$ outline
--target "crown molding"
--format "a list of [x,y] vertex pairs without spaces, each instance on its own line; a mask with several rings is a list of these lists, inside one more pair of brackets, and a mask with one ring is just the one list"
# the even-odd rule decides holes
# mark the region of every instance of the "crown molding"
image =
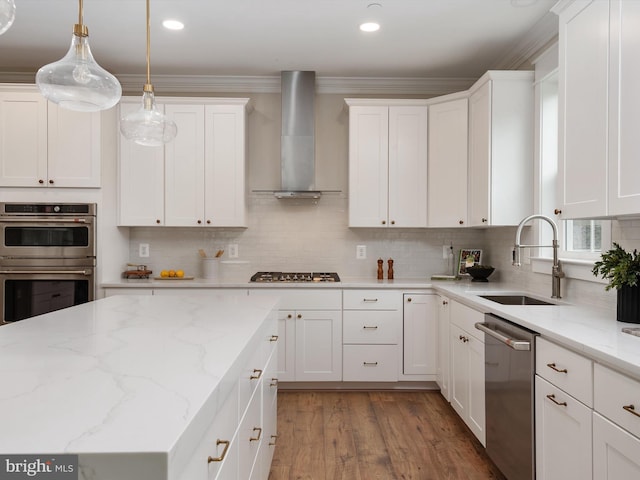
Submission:
[[557,37],[559,28],[558,18],[556,14],[549,12],[541,19],[517,42],[509,49],[497,63],[495,69],[500,70],[516,70],[529,61],[544,48],[554,41]]

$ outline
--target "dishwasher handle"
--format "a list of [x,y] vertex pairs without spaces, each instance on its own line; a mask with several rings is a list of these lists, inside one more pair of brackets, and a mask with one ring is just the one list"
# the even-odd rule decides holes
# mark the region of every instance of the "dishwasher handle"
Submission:
[[511,338],[491,328],[488,323],[477,322],[479,323],[475,323],[475,327],[479,330],[498,340],[511,348],[515,350],[527,351],[531,351],[531,342],[524,340],[520,340]]

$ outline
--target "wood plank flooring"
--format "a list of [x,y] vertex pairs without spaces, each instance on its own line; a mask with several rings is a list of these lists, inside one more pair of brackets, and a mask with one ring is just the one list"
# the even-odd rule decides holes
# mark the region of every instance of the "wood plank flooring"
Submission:
[[278,438],[270,473],[269,480],[410,480],[473,480],[496,479],[505,480],[503,476],[487,457],[482,446],[439,393],[434,391],[410,392],[381,391],[369,392],[304,391],[282,391],[278,392]]

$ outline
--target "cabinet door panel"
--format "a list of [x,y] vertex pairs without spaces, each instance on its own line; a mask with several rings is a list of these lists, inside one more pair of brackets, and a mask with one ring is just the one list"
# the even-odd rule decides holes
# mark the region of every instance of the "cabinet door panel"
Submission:
[[450,402],[450,334],[449,336],[450,326],[449,299],[446,297],[438,297],[439,304],[438,321],[438,360],[436,372],[436,381],[440,388],[441,393],[446,400]]
[[608,60],[609,2],[594,1],[589,3],[576,2],[560,16],[560,36],[563,40],[559,49],[560,81],[559,104],[560,118],[559,183],[563,216],[567,218],[587,218],[606,215],[606,200],[608,112]]
[[468,386],[469,378],[468,366],[469,351],[466,345],[460,337],[464,337],[464,333],[460,328],[451,323],[450,328],[451,365],[450,372],[450,385],[451,405],[460,417],[464,419],[467,415],[467,411],[469,399],[469,390]]
[[389,118],[388,107],[366,106],[354,106],[349,109],[349,227],[381,227],[388,217],[388,203],[387,199],[388,181]]
[[205,115],[205,164],[204,168],[205,190],[205,224],[212,226],[246,226],[245,185],[245,119],[244,106],[236,105],[206,106]]
[[296,356],[295,377],[296,381],[342,381],[342,330],[341,311],[299,311],[295,317],[296,342],[295,346]]
[[[118,224],[122,226],[141,226],[164,225],[164,147],[160,146],[154,147],[138,145],[132,141],[128,140],[118,133],[119,143],[118,175],[119,215]],[[140,108],[139,103],[120,103],[120,116],[124,116]],[[164,111],[163,105],[156,105],[160,111]]]
[[626,480],[640,478],[640,439],[630,434],[621,428],[594,412],[593,417],[593,479]]
[[483,445],[486,445],[485,418],[485,360],[484,343],[469,335],[468,349],[469,351],[468,355],[469,401],[469,409],[468,411],[469,419],[467,423],[470,428]]
[[167,116],[171,117],[176,123],[178,128],[178,134],[174,140],[165,146],[166,183],[165,190],[165,221],[167,226],[195,226],[204,224],[204,105],[166,105],[165,109]]
[[398,106],[389,108],[389,172],[388,195],[388,224],[392,227],[427,227],[427,107],[417,106]]
[[405,294],[404,309],[404,355],[403,374],[427,374],[432,375],[436,374],[438,329],[438,312],[437,295],[427,295]]
[[468,219],[471,226],[484,225],[491,221],[489,214],[491,139],[491,82],[487,82],[469,98],[469,147],[468,206]]
[[428,139],[428,203],[428,227],[459,227],[467,223],[467,171],[468,149],[468,99],[464,98],[430,106],[429,110]]
[[[591,478],[591,464],[592,449],[591,445],[592,431],[592,413],[591,409],[537,375],[535,379],[536,463],[537,480],[567,479],[572,478],[587,479]],[[553,396],[551,401],[548,395]]]
[[2,92],[0,96],[0,186],[43,186],[40,181],[46,182],[47,178],[47,102],[39,92]]
[[295,312],[290,310],[280,310],[278,314],[278,340],[277,344],[278,368],[278,379],[281,381],[291,381],[295,380]]
[[100,187],[101,171],[101,112],[92,113],[71,111],[60,107],[52,103],[48,103],[48,177],[49,185],[59,187]]
[[637,140],[637,127],[640,123],[640,67],[636,59],[640,56],[640,37],[637,33],[640,22],[640,3],[616,0],[611,2],[611,42],[609,95],[610,129],[609,144],[610,148],[609,165],[609,215],[635,214],[640,212],[640,161],[640,145]]

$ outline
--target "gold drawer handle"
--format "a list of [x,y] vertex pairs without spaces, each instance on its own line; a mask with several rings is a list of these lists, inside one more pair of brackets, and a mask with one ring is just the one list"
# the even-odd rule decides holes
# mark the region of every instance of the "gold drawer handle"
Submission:
[[377,360],[376,362],[363,362],[363,365],[366,366],[377,366],[378,364]]
[[250,380],[257,379],[259,379],[261,376],[263,372],[262,370],[258,369],[254,369],[253,371],[253,375],[250,376]]
[[372,329],[374,330],[378,329],[378,326],[365,326],[367,325],[363,326],[363,329]]
[[270,387],[277,387],[278,385],[278,379],[276,378],[272,378],[271,380]]
[[629,412],[638,417],[640,417],[640,413],[636,412],[633,404],[628,405],[624,406],[623,405],[623,409],[628,412]]
[[270,340],[268,341],[273,342],[274,342],[278,340],[279,336],[277,335],[271,335]]
[[221,455],[218,457],[214,457],[216,458],[209,456],[208,459],[208,463],[216,462],[220,462],[223,461],[226,456],[228,450],[230,445],[230,441],[217,439],[216,444],[218,446],[222,444],[224,444],[225,445]]
[[271,446],[275,446],[277,442],[278,435],[271,435],[272,442],[271,442],[267,445]]
[[568,403],[564,402],[557,402],[559,401],[555,400],[555,396],[554,394],[550,394],[545,396],[547,397],[547,398],[557,405],[566,407]]
[[251,437],[250,436],[249,441],[259,441],[261,437],[262,429],[263,428],[255,427],[253,428],[253,432],[258,432],[258,433],[256,437]]
[[556,367],[556,363],[550,363],[546,365],[553,370],[559,373],[568,373],[568,370],[566,369],[559,369]]

